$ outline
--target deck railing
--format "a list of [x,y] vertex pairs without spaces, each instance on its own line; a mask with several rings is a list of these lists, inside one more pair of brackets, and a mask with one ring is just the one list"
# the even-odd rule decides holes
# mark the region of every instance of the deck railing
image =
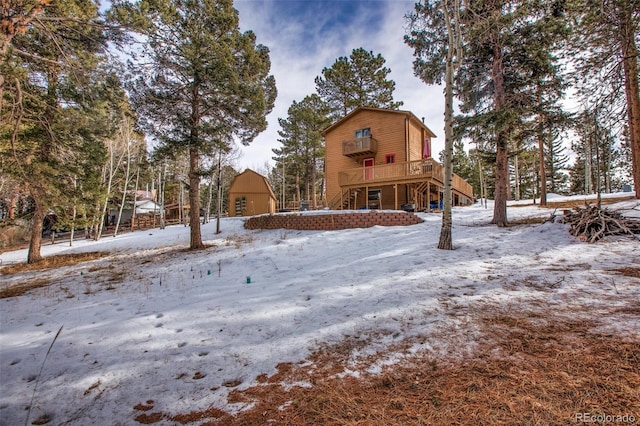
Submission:
[[[431,179],[442,185],[444,184],[444,167],[432,159],[425,159],[410,162],[383,164],[366,167],[361,167],[347,170],[339,173],[338,182],[341,187],[349,187],[368,186],[396,182],[394,181],[417,182],[422,180]],[[470,198],[474,195],[471,185],[454,173],[452,185],[454,190]]]
[[374,138],[370,136],[358,138],[352,140],[344,141],[342,143],[342,147],[343,155],[350,157],[359,156],[367,154],[375,154],[377,150],[377,142]]

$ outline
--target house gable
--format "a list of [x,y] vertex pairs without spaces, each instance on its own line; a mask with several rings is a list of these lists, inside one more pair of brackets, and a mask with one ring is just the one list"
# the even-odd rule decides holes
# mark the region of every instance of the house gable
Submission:
[[356,109],[324,130],[323,134],[325,138],[325,164],[327,188],[327,199],[331,200],[340,194],[339,174],[343,171],[360,167],[376,166],[393,163],[402,163],[424,159],[425,152],[431,153],[431,138],[435,137],[434,133],[419,119],[415,115],[408,111],[362,107]]

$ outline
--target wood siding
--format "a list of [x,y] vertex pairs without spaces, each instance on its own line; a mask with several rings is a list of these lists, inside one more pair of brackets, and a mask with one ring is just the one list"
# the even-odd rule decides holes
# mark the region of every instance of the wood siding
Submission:
[[[233,181],[229,190],[229,216],[249,216],[269,213],[271,214],[275,213],[276,198],[270,186],[265,177],[252,170],[248,169],[236,176]],[[236,208],[236,203],[240,199],[240,208]]]
[[367,128],[371,129],[371,137],[377,140],[377,153],[373,158],[376,165],[385,163],[386,154],[394,154],[396,163],[407,161],[405,145],[405,114],[376,110],[362,109],[343,122],[333,128],[325,135],[326,147],[325,165],[326,169],[327,200],[331,199],[341,192],[338,180],[338,175],[342,171],[363,166],[364,159],[369,157],[350,158],[343,155],[341,142],[354,139],[356,130]]
[[[429,146],[429,153],[433,154],[431,147],[431,138],[436,136],[416,116],[407,111],[387,110],[372,108],[358,108],[324,131],[326,152],[325,160],[327,205],[331,208],[354,208],[373,207],[387,209],[399,209],[403,204],[418,203],[418,208],[429,208],[431,202],[441,200],[440,194],[443,186],[443,167],[433,159],[423,159],[425,139]],[[356,139],[356,130],[370,129],[370,137],[375,139],[377,147],[375,154],[370,153],[354,156],[349,152],[349,158],[343,151],[344,142]],[[473,198],[472,187],[458,176],[454,175],[454,193],[458,200]],[[366,194],[371,190],[381,190],[381,202],[370,203]],[[364,160],[373,161],[373,167],[364,167]],[[388,156],[393,156],[394,162],[388,165],[387,161]]]

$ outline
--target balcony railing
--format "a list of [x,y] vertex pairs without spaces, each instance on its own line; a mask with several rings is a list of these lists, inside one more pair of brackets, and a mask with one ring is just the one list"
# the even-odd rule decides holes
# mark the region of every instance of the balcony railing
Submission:
[[[444,167],[432,159],[425,159],[416,161],[378,165],[350,169],[339,173],[338,182],[341,187],[350,187],[367,186],[383,184],[419,182],[424,180],[431,179],[442,185],[444,184]],[[472,187],[458,175],[454,174],[452,184],[455,191],[472,198],[473,194]]]
[[349,157],[353,157],[369,155],[374,155],[377,151],[377,141],[370,136],[366,137],[358,138],[351,140],[343,141],[342,145],[342,149],[343,155]]

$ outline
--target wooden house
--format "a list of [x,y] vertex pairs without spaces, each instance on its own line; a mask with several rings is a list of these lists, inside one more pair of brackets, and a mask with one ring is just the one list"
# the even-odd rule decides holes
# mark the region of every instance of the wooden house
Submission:
[[276,198],[272,189],[266,178],[253,170],[248,169],[243,172],[235,176],[229,190],[229,216],[249,216],[263,214],[275,214]]
[[[326,149],[325,164],[327,204],[330,209],[353,209],[370,208],[414,210],[418,211],[438,209],[442,207],[444,180],[444,167],[432,158],[431,139],[436,136],[422,121],[409,111],[359,107],[323,131]],[[473,203],[472,186],[454,173],[453,180],[453,205],[464,205]]]

